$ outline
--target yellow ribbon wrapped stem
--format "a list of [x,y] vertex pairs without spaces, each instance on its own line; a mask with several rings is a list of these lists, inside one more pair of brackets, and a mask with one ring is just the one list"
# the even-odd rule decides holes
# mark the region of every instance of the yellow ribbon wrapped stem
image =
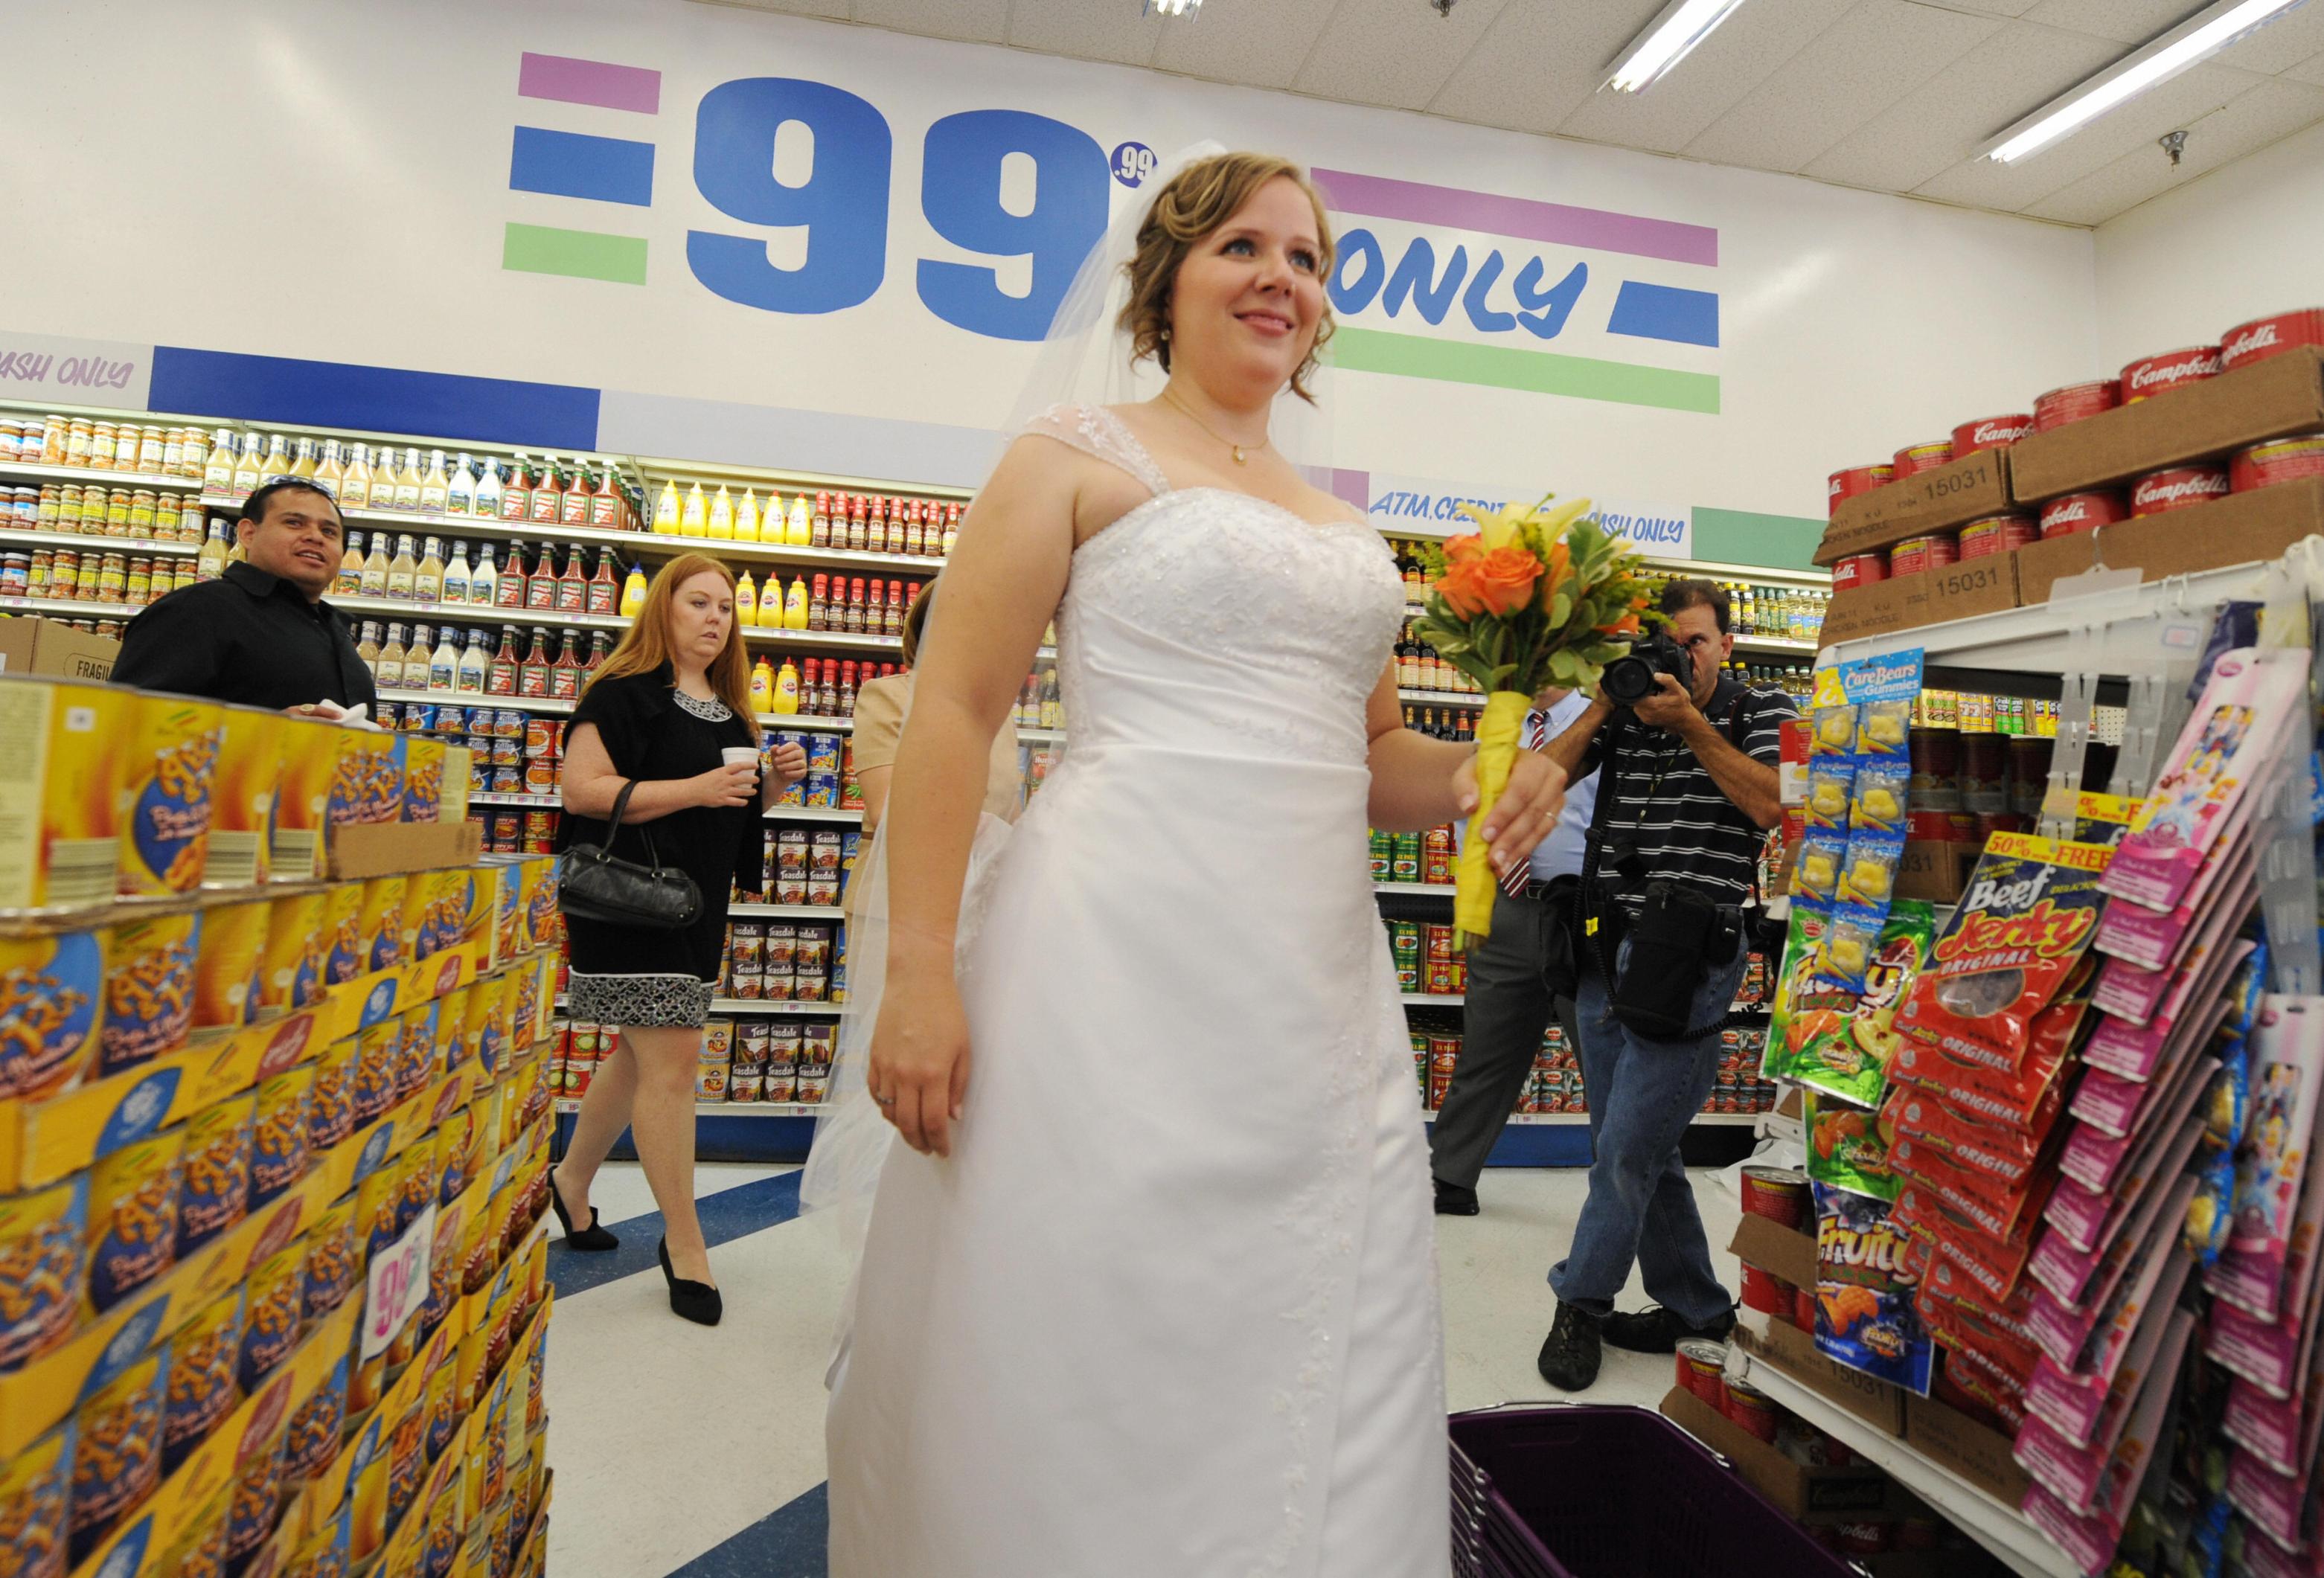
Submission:
[[1469,821],[1468,836],[1455,861],[1455,928],[1464,938],[1489,935],[1494,901],[1499,887],[1481,830],[1487,817],[1504,792],[1517,753],[1524,720],[1532,705],[1532,697],[1517,692],[1498,691],[1489,695],[1477,728],[1476,776],[1480,801]]

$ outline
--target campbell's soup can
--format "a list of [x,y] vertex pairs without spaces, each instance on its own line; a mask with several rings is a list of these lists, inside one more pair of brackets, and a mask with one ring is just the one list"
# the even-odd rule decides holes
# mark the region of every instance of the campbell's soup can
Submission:
[[2118,491],[2093,491],[2063,495],[2044,504],[2039,518],[2039,534],[2044,538],[2090,530],[2129,518],[2131,509],[2126,496]]
[[2220,348],[2222,371],[2259,362],[2304,345],[2324,346],[2324,307],[2310,307],[2255,319],[2227,331]]
[[1891,576],[1909,575],[1950,565],[1957,562],[1959,556],[1958,545],[1952,532],[1941,532],[1908,539],[1889,549],[1888,569]]
[[1965,525],[1959,531],[1959,558],[1965,560],[2000,554],[2024,546],[2037,539],[2039,527],[2034,517],[2020,514],[2006,514],[1983,518]]
[[2141,477],[2131,490],[2131,505],[2134,518],[2155,515],[2205,503],[2227,496],[2230,478],[2226,469],[2208,465],[2167,468]]
[[1949,439],[1909,445],[1895,452],[1893,462],[1893,478],[1899,481],[1949,463],[1954,458],[1952,442]]
[[2115,408],[2121,401],[2121,385],[2117,380],[2107,379],[2063,386],[2043,393],[2035,399],[2032,415],[2034,431],[2042,434]]
[[1847,499],[1859,495],[1891,481],[1895,473],[1893,465],[1886,463],[1846,468],[1831,472],[1828,480],[1828,513],[1835,513],[1839,505]]
[[1953,431],[1951,443],[1952,455],[1957,459],[1979,451],[2012,446],[2034,431],[2034,420],[2030,412],[1983,418],[1959,426]]
[[2307,477],[2324,475],[2324,431],[2269,440],[2237,452],[2229,459],[2230,491],[2239,492]]
[[2178,388],[2215,378],[2221,371],[2220,348],[2212,344],[2181,348],[2134,361],[2124,367],[2121,375],[2121,399],[2126,406]]
[[1886,579],[1889,572],[1887,556],[1880,552],[1845,556],[1836,561],[1832,567],[1832,583],[1835,590],[1870,584]]

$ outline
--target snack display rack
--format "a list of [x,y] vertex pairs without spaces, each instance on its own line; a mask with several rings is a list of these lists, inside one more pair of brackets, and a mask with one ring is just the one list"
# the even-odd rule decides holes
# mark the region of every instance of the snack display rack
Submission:
[[[11,1032],[0,1123],[0,1284],[14,1311],[0,1367],[0,1508],[23,1571],[43,1573],[436,1571],[472,1578],[542,1571],[549,1494],[544,1394],[549,1004],[559,940],[548,859],[480,860],[458,804],[466,762],[383,734],[35,674],[0,681],[0,699],[35,762],[31,799],[0,853],[10,906],[0,916],[0,1017]],[[279,817],[244,813],[281,795]]]

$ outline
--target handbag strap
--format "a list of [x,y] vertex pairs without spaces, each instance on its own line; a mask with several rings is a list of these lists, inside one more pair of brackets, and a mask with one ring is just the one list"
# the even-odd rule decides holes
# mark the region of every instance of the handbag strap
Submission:
[[[633,778],[626,781],[617,795],[610,812],[604,849],[610,857],[631,796],[640,781]],[[651,867],[658,872],[661,869],[657,849],[650,833],[642,823],[638,828]]]

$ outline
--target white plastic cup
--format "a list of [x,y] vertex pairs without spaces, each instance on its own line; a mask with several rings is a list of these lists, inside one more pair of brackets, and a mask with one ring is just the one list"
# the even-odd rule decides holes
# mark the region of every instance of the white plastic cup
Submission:
[[738,766],[758,767],[761,754],[755,748],[739,747],[722,748],[722,757],[724,765],[730,767]]

